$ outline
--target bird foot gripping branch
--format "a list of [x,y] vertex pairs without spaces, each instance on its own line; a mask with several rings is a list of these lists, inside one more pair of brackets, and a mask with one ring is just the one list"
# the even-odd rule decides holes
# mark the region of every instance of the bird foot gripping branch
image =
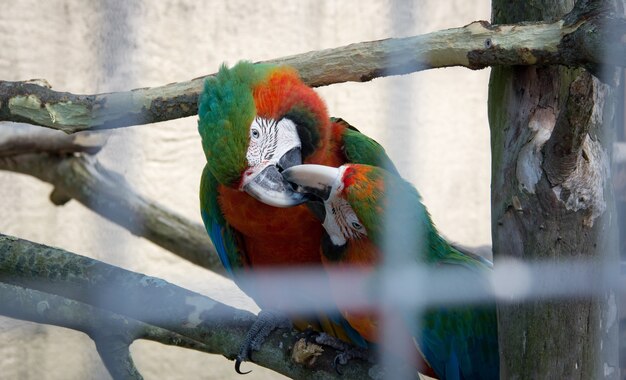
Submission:
[[252,351],[258,351],[268,335],[273,331],[280,328],[291,328],[292,325],[288,317],[279,312],[270,310],[262,310],[246,335],[236,359],[235,364],[235,369],[238,374],[246,374],[252,371],[242,372],[240,367],[243,362],[252,360]]
[[333,359],[333,366],[337,373],[341,375],[340,366],[346,365],[351,359],[360,359],[371,363],[375,363],[375,358],[369,350],[353,346],[332,336],[325,333],[320,333],[315,335],[315,342],[319,344],[331,347],[341,352]]

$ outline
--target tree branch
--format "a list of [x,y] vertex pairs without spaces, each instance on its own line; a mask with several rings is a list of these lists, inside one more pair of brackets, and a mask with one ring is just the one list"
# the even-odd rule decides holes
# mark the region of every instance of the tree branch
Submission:
[[107,337],[95,339],[96,348],[100,357],[113,379],[119,379],[142,380],[143,378],[135,366],[130,353],[129,347],[131,342],[127,342],[115,337]]
[[544,154],[543,168],[552,186],[557,186],[567,179],[576,168],[578,160],[584,155],[583,143],[591,127],[590,119],[595,103],[593,95],[594,85],[593,77],[587,72],[583,72],[570,84],[567,100],[564,107],[560,112],[552,133],[543,148]]
[[[597,8],[592,2],[586,1],[563,19],[552,23],[526,23],[492,26],[486,21],[474,22],[464,27],[445,30],[418,36],[357,43],[337,48],[310,52],[268,61],[272,63],[291,65],[297,69],[306,83],[312,86],[321,86],[349,81],[362,82],[385,76],[405,74],[433,68],[459,66],[476,69],[497,65],[541,65],[552,64],[591,67],[603,64],[623,67],[626,61],[626,20],[614,14],[612,9]],[[19,121],[62,130],[69,133],[85,130],[106,129],[152,123],[195,115],[197,111],[197,99],[205,78],[197,78],[190,81],[151,88],[143,88],[125,92],[88,95],[78,95],[66,92],[57,92],[31,82],[16,82],[0,81],[0,121]]]
[[98,132],[83,132],[74,134],[70,136],[55,130],[48,129],[44,129],[27,124],[9,123],[4,123],[0,135],[0,157],[12,156],[29,153],[43,153],[66,154],[84,152],[90,154],[96,154],[104,145],[108,139],[108,135]]
[[[16,138],[10,136],[1,141],[12,141],[17,144],[4,149],[0,141],[0,169],[31,175],[56,187],[50,197],[54,204],[61,204],[73,198],[92,210],[128,230],[135,235],[143,237],[189,261],[220,274],[225,273],[212,244],[204,227],[135,193],[122,176],[103,167],[95,158],[85,155],[67,155],[62,152],[92,151],[99,149],[92,139],[85,139],[82,134],[70,136],[58,131],[45,130],[37,127],[37,131],[27,130],[26,134],[18,134]],[[9,153],[32,151],[36,152],[47,151],[50,153],[40,153],[9,155]],[[52,153],[54,149],[59,149],[56,154]],[[98,144],[104,140],[98,137]],[[19,150],[13,146],[20,146]]]
[[103,361],[114,378],[126,378],[135,371],[127,348],[135,339],[145,339],[169,345],[173,345],[205,352],[210,352],[206,346],[198,342],[165,329],[150,325],[128,317],[60,296],[0,282],[0,304],[4,305],[0,310],[0,314],[13,318],[39,323],[54,325],[80,331],[91,337],[94,341]]
[[[45,292],[88,305],[106,312],[118,314],[127,319],[118,320],[110,315],[104,315],[100,321],[108,325],[89,324],[95,321],[93,315],[77,313],[78,320],[74,320],[74,314],[65,314],[68,318],[60,322],[71,328],[90,330],[95,327],[97,339],[108,332],[116,332],[117,323],[135,320],[158,329],[168,330],[168,335],[156,330],[158,336],[171,338],[176,335],[182,336],[188,347],[223,355],[231,359],[235,357],[243,340],[255,317],[251,313],[222,304],[212,299],[176,286],[163,280],[132,272],[62,250],[0,234],[0,283],[11,284],[13,289],[28,288],[27,293],[39,295],[33,291]],[[341,378],[333,367],[333,361],[338,352],[327,346],[310,369],[290,361],[291,351],[299,337],[299,331],[281,329],[272,333],[259,352],[254,355],[255,362],[290,377],[299,379],[368,378],[375,365],[355,360],[343,369],[344,374]],[[50,305],[56,305],[59,299],[53,297],[44,304],[32,296],[32,302],[26,302],[27,306],[20,305],[21,298],[1,291],[8,288],[4,284],[0,289],[0,300],[7,299],[13,303],[3,304],[2,313],[6,313],[4,305],[15,305],[17,310],[12,313],[19,318],[25,315],[47,323],[41,314],[54,315]],[[114,364],[118,370],[128,364],[125,351],[116,346],[112,359],[123,364]],[[129,340],[154,336],[155,330],[139,333],[127,330]],[[169,339],[170,343],[178,344],[175,339]],[[118,346],[126,338],[116,341]],[[64,310],[73,310],[68,306]]]
[[[137,333],[143,329],[144,324],[126,317],[79,302],[62,297],[7,284],[0,283],[0,302],[3,306],[0,313],[10,317],[40,323],[50,324],[68,328],[83,332],[92,338],[105,365],[113,377],[117,379],[125,378],[134,379],[140,379],[141,375],[137,371],[129,354],[128,347],[136,337]],[[184,337],[179,337],[184,341]]]

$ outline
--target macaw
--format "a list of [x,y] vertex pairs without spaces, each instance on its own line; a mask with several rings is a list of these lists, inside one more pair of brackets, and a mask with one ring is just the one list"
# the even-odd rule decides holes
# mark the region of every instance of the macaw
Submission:
[[[294,69],[289,67],[241,62],[229,69],[223,65],[216,75],[207,79],[199,99],[198,128],[207,162],[201,177],[200,200],[202,218],[223,265],[236,282],[262,309],[273,300],[271,294],[264,293],[262,284],[251,284],[238,281],[239,274],[261,268],[321,265],[320,247],[323,229],[315,215],[315,209],[302,204],[307,198],[294,190],[280,173],[285,169],[303,162],[335,166],[348,162],[365,163],[395,169],[381,146],[340,119],[330,119],[323,101],[314,90],[304,84]],[[310,327],[360,347],[367,347],[368,342],[342,318],[338,311],[321,311],[313,316],[289,316],[296,328],[303,329]],[[249,359],[250,349],[256,349],[260,342],[250,337],[244,344],[236,363],[237,372],[241,361]],[[328,284],[319,284],[316,290],[320,297],[331,299]]]
[[[348,164],[338,168],[316,165],[303,165],[290,167],[281,173],[287,180],[297,186],[298,191],[312,195],[323,202],[325,213],[323,224],[325,231],[321,248],[325,267],[329,269],[331,289],[337,290],[342,269],[356,268],[374,273],[384,256],[384,246],[385,219],[397,226],[409,226],[409,235],[402,239],[415,249],[408,258],[415,263],[446,268],[456,268],[480,286],[489,286],[485,276],[493,267],[488,260],[461,252],[439,235],[416,189],[403,179],[380,168],[366,165]],[[424,312],[413,333],[417,348],[439,379],[497,379],[499,375],[499,365],[496,312],[494,304],[475,306],[455,306],[431,308]],[[338,299],[339,308],[346,319],[359,333],[370,341],[376,342],[380,333],[377,314],[343,309]],[[390,202],[388,198],[392,194],[401,198],[403,207],[395,207],[393,215],[385,214]]]

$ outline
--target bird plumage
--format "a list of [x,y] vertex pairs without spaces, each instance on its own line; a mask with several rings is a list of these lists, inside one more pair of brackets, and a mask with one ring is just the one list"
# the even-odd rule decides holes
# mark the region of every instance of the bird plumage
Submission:
[[[341,269],[367,268],[373,272],[391,252],[386,252],[389,223],[396,229],[393,238],[400,241],[394,245],[412,250],[407,257],[407,265],[416,264],[442,268],[454,268],[466,279],[479,286],[487,287],[486,275],[490,269],[488,262],[462,253],[447,242],[437,231],[416,189],[398,176],[374,166],[350,164],[331,170],[310,165],[294,166],[283,173],[287,179],[322,198],[326,209],[324,244],[322,246],[324,265],[329,268],[331,289],[337,290],[341,283]],[[423,357],[440,379],[497,379],[499,375],[499,364],[495,304],[486,305],[438,307],[425,310],[412,334]],[[339,303],[339,307],[350,324],[362,335],[375,340],[379,333],[378,314],[366,311],[356,314]]]
[[[313,90],[302,82],[293,68],[283,66],[263,65],[241,62],[231,68],[222,66],[216,76],[207,79],[199,101],[199,119],[198,126],[207,163],[201,178],[200,198],[202,219],[224,266],[234,279],[263,308],[272,301],[272,295],[264,292],[262,284],[247,286],[237,280],[241,273],[267,267],[321,266],[320,247],[323,228],[312,212],[297,199],[290,203],[289,194],[280,199],[290,208],[277,208],[264,203],[263,192],[252,193],[248,187],[260,177],[259,172],[268,169],[270,174],[264,177],[264,184],[274,189],[279,189],[276,193],[288,192],[291,188],[280,183],[279,172],[284,169],[282,159],[277,152],[289,140],[289,147],[298,148],[303,162],[335,166],[348,162],[361,162],[394,168],[382,147],[340,119],[330,119],[323,101]],[[335,311],[319,311],[314,317],[293,316],[296,327],[303,328],[309,326],[363,347],[368,343]],[[320,297],[330,297],[327,282],[318,287]],[[297,134],[284,137],[287,128],[293,128]],[[264,134],[259,145],[253,145],[259,133]]]

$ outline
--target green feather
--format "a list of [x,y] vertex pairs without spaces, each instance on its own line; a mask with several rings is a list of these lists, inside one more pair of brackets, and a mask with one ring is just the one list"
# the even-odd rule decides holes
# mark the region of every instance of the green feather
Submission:
[[[439,235],[417,191],[412,185],[401,178],[376,167],[355,166],[355,173],[346,186],[343,193],[346,199],[365,227],[369,237],[374,244],[381,248],[386,246],[384,240],[385,224],[390,216],[393,226],[410,227],[399,229],[403,236],[393,236],[396,241],[409,242],[403,246],[411,247],[412,257],[416,262],[432,265],[467,269],[465,274],[458,273],[464,280],[482,286],[486,289],[490,286],[486,274],[491,268],[487,260],[464,254],[455,248]],[[498,377],[499,369],[496,310],[494,303],[470,306],[442,307],[426,310],[421,321],[420,331],[416,333],[422,351],[440,377],[458,378],[454,375],[445,371],[459,371],[461,378],[491,379]],[[389,212],[390,199],[399,202],[399,207],[393,206],[393,213]]]
[[201,177],[200,192],[200,205],[201,213],[205,227],[214,244],[220,258],[224,266],[231,275],[235,275],[238,268],[242,268],[245,260],[243,252],[240,248],[240,235],[228,224],[223,215],[218,200],[218,181],[212,174],[206,164]]
[[331,122],[339,123],[345,126],[346,128],[343,134],[343,150],[348,162],[375,166],[383,168],[392,173],[398,174],[397,170],[381,145],[374,140],[362,133],[344,120],[339,118],[331,118]]
[[[364,178],[359,175],[356,181],[344,190],[345,197],[365,227],[372,242],[380,247],[385,246],[386,224],[390,216],[389,222],[397,226],[414,226],[410,228],[399,228],[395,232],[404,236],[393,236],[397,240],[403,242],[412,250],[418,250],[425,253],[417,258],[424,262],[437,262],[445,256],[450,248],[449,244],[441,237],[436,229],[428,212],[422,203],[420,194],[412,185],[400,177],[378,167],[369,166],[365,171],[361,165],[358,173],[365,173]],[[390,213],[390,206],[394,208]],[[373,187],[372,184],[381,184]]]
[[228,185],[235,184],[247,166],[245,157],[249,141],[249,127],[256,114],[256,110],[252,92],[253,86],[267,78],[271,65],[256,65],[246,61],[242,61],[229,70],[224,64],[215,76],[205,79],[204,89],[199,99],[198,106],[198,129],[202,139],[202,145],[210,170],[220,183]]

